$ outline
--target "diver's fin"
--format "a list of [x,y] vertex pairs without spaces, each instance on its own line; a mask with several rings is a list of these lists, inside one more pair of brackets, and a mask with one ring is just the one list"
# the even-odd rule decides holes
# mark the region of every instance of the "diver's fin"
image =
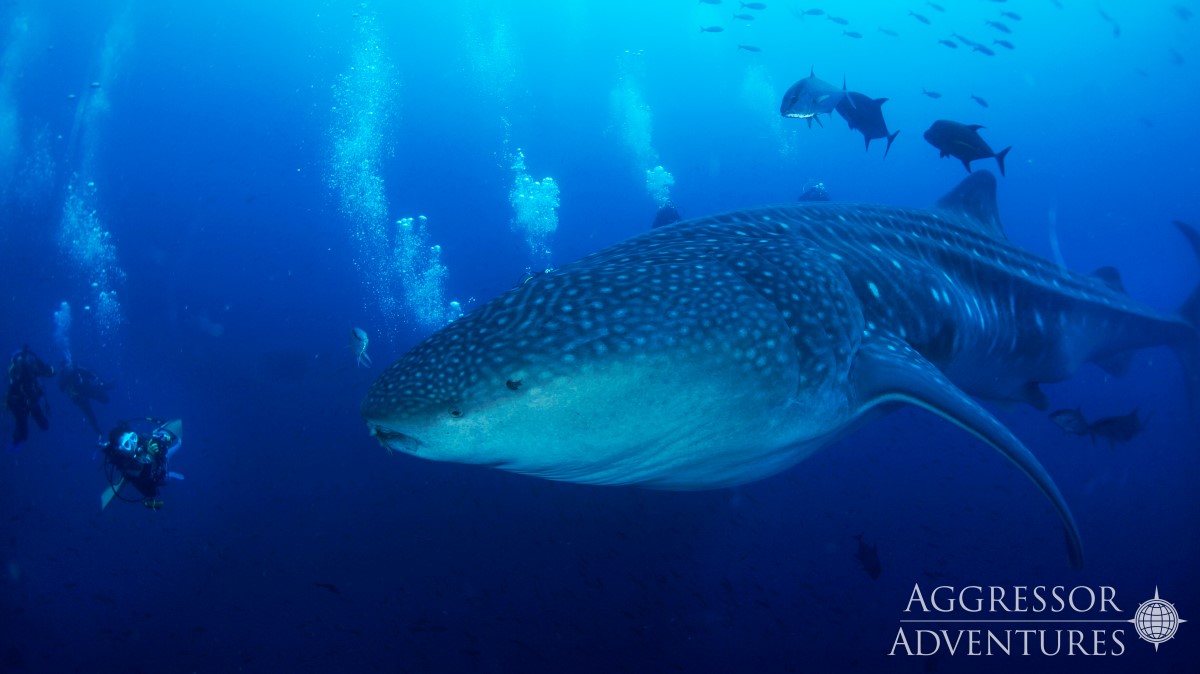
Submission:
[[123,476],[116,484],[109,485],[102,493],[100,497],[101,505],[101,511],[103,511],[118,493],[123,485],[125,480]]
[[161,425],[160,428],[167,431],[182,441],[182,419],[175,419],[166,422]]
[[1070,562],[1074,568],[1081,568],[1083,561],[1082,545],[1076,523],[1068,506],[1052,479],[1035,457],[1009,430],[977,403],[956,387],[936,368],[906,343],[898,339],[880,339],[863,343],[851,369],[850,382],[860,414],[872,408],[898,403],[912,404],[932,412],[968,431],[994,448],[1019,467],[1044,493],[1058,512],[1064,527]]

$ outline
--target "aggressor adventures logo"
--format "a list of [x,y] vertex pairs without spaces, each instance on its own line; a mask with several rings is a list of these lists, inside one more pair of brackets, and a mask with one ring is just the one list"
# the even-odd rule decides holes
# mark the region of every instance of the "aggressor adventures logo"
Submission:
[[1141,639],[1157,647],[1176,636],[1180,625],[1186,622],[1172,603],[1161,598],[1156,587],[1154,597],[1139,604],[1132,617],[1121,617],[1122,611],[1116,603],[1116,589],[1111,586],[989,586],[973,585],[960,587],[941,585],[926,592],[917,582],[911,594],[889,655],[931,656],[936,654],[978,656],[1008,655],[1031,656],[1122,656],[1126,651],[1126,634],[1130,628]]

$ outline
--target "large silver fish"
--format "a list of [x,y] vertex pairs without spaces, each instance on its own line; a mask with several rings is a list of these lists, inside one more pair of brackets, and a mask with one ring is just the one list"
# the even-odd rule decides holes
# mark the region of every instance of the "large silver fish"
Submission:
[[[428,459],[480,464],[555,480],[672,489],[708,489],[740,484],[777,474],[869,419],[900,404],[917,405],[953,422],[998,450],[1025,472],[1049,498],[1062,518],[1073,564],[1083,560],[1079,535],[1065,500],[1035,456],[971,396],[1046,405],[1037,384],[1065,379],[1087,360],[1114,367],[1132,349],[1166,343],[1180,354],[1194,388],[1200,351],[1200,289],[1183,307],[1187,320],[1138,305],[1107,281],[1067,272],[1006,242],[995,207],[995,177],[978,171],[929,210],[855,204],[811,203],[753,209],[676,223],[638,236],[528,281],[438,331],[387,369],[375,382],[361,406],[370,430],[387,447]],[[1181,226],[1200,256],[1200,234]]]

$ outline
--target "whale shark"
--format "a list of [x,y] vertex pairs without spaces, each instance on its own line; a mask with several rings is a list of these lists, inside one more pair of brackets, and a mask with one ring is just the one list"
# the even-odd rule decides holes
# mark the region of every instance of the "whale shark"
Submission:
[[[976,399],[1047,404],[1038,384],[1063,380],[1089,360],[1117,370],[1133,349],[1166,344],[1179,354],[1193,395],[1200,361],[1200,288],[1177,313],[1159,312],[1129,299],[1108,273],[1095,277],[1071,273],[1007,242],[996,207],[994,175],[980,170],[928,209],[831,202],[810,202],[735,211],[660,227],[541,275],[493,299],[418,343],[375,380],[360,407],[370,431],[386,448],[427,459],[483,465],[553,480],[676,490],[724,488],[774,476],[863,424],[903,405],[915,405],[957,425],[1004,455],[1040,488],[1061,517],[1071,565],[1082,565],[1082,543],[1073,515],[1054,481],[1032,453]],[[1200,233],[1181,223],[1180,229],[1200,257]]]

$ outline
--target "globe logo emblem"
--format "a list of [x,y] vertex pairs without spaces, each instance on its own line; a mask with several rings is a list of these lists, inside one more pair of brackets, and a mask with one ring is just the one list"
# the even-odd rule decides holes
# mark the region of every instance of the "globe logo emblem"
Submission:
[[1128,621],[1133,624],[1140,638],[1154,645],[1157,652],[1159,645],[1173,638],[1178,629],[1179,625],[1187,621],[1180,618],[1178,612],[1170,602],[1161,599],[1156,588],[1154,597],[1140,604],[1133,618]]

